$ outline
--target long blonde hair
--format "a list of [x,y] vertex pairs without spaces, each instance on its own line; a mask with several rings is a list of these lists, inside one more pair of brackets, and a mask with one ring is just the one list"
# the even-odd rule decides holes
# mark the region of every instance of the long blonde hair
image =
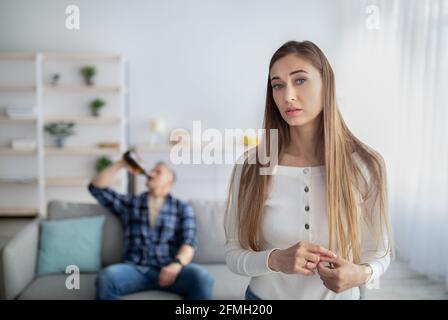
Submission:
[[[358,219],[356,192],[360,192],[363,200],[370,199],[380,209],[365,212],[362,216],[371,228],[377,241],[382,241],[384,229],[388,236],[387,253],[392,251],[392,239],[387,204],[385,165],[381,156],[359,140],[350,132],[343,119],[336,104],[335,93],[335,81],[333,71],[323,52],[311,41],[289,41],[280,47],[272,56],[269,66],[269,72],[276,61],[290,54],[294,54],[308,61],[320,72],[323,84],[322,91],[323,110],[319,116],[319,144],[324,153],[326,180],[326,195],[329,241],[328,247],[344,258],[359,264],[361,257],[361,230]],[[236,167],[234,168],[230,184],[229,195],[227,202],[226,219],[228,218],[231,201],[237,201],[236,211],[238,227],[238,239],[243,248],[258,251],[263,250],[263,241],[261,231],[265,203],[272,180],[270,175],[259,175],[260,168],[265,167],[259,160],[257,155],[255,163],[251,164],[246,160],[242,166],[237,199],[232,199]],[[263,127],[267,132],[271,129],[278,129],[278,155],[291,143],[289,126],[283,119],[273,99],[271,82],[268,76]],[[355,151],[369,172],[367,177],[353,157]],[[268,133],[265,138],[266,150],[270,150],[270,138]],[[379,219],[380,223],[375,224],[373,219]],[[379,213],[380,217],[372,216]]]

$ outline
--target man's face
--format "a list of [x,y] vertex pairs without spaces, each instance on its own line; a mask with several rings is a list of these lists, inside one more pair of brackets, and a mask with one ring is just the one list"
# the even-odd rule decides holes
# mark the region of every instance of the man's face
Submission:
[[151,179],[147,181],[146,186],[151,189],[158,188],[163,188],[168,186],[172,186],[173,182],[173,175],[171,171],[166,165],[162,164],[158,164],[152,169],[148,172],[149,176],[151,176]]

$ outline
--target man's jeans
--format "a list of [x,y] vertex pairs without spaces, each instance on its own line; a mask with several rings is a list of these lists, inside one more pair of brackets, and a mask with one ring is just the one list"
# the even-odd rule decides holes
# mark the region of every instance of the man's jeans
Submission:
[[160,269],[151,267],[148,271],[144,272],[131,263],[121,263],[108,266],[99,273],[96,282],[97,293],[96,298],[102,300],[119,299],[121,296],[142,291],[157,290],[162,290],[178,294],[189,300],[206,300],[212,298],[214,279],[205,268],[197,264],[191,263],[182,268],[175,281],[172,285],[165,287],[160,287],[158,284]]

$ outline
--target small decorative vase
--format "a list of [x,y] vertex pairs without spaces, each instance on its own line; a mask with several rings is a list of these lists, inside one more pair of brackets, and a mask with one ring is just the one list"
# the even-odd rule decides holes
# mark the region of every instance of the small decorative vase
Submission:
[[51,80],[51,85],[53,86],[57,86],[59,82],[60,78],[60,75],[58,74],[53,74]]
[[59,148],[64,148],[66,139],[66,137],[56,137],[56,147]]
[[93,86],[94,84],[93,77],[87,77],[89,78],[85,78],[86,85],[89,86]]

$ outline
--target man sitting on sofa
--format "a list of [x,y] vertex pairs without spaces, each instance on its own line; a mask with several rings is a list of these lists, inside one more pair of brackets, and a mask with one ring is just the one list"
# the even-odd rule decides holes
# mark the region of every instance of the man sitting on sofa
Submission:
[[192,207],[188,204],[171,196],[170,191],[175,179],[175,173],[164,163],[160,162],[148,173],[151,178],[146,183],[149,190],[137,196],[126,194],[120,194],[109,188],[115,176],[121,169],[126,168],[132,173],[137,173],[123,160],[114,163],[103,170],[92,180],[88,187],[90,192],[100,204],[108,209],[120,219],[124,230],[125,259],[123,263],[108,266],[100,272],[96,281],[97,291],[97,299],[118,299],[124,295],[147,290],[163,290],[179,294],[186,299],[211,299],[214,281],[212,277],[204,267],[191,263],[197,244],[195,216]]

